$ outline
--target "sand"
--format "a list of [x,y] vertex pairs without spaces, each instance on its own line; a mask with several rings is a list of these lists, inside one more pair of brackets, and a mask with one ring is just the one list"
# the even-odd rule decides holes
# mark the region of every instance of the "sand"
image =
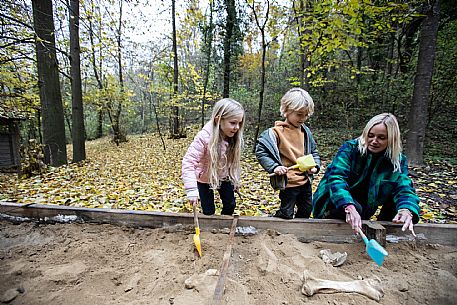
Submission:
[[[220,268],[229,237],[226,231],[202,232],[203,258],[198,258],[194,251],[192,237],[194,232],[191,227],[178,226],[160,229],[138,229],[106,225],[73,223],[59,224],[27,223],[14,224],[2,219],[0,223],[0,302],[11,304],[173,304],[211,304],[218,276],[205,274]],[[302,243],[293,236],[268,230],[249,236],[236,235],[221,304],[256,304],[260,305],[307,304],[457,304],[457,248],[411,241],[385,245],[389,254],[380,268],[366,255],[364,243],[348,244],[333,244],[320,242]],[[304,271],[311,276],[322,279],[338,281],[377,279],[384,293],[379,302],[357,293],[316,294],[310,297],[301,293]],[[348,252],[347,260],[341,267],[335,267],[319,258],[319,251],[329,249],[333,252]]]

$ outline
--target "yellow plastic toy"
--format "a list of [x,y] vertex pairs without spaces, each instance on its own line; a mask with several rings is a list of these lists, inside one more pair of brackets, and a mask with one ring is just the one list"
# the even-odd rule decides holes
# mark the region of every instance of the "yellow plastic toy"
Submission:
[[[288,170],[293,169],[297,169],[297,168],[302,172],[304,172],[316,166],[316,164],[312,155],[310,154],[298,158],[295,165],[288,167]],[[271,173],[267,176],[271,176],[269,177],[276,175],[275,173]]]

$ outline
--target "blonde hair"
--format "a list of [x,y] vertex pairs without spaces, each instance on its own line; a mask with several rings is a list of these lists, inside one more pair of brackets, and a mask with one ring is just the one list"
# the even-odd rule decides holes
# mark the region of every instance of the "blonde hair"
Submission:
[[386,127],[387,131],[387,148],[385,152],[385,156],[389,158],[392,163],[395,171],[401,172],[400,161],[402,150],[401,138],[399,126],[396,118],[393,114],[387,113],[383,113],[373,117],[367,124],[364,129],[359,139],[358,148],[361,154],[366,154],[368,147],[368,135],[373,126],[383,123]]
[[280,108],[281,115],[285,117],[290,111],[298,111],[304,107],[310,117],[314,111],[314,104],[313,100],[307,91],[297,87],[298,88],[293,88],[286,92],[281,99],[281,103]]
[[[211,118],[212,126],[212,131],[208,145],[209,149],[210,161],[208,172],[209,172],[209,183],[212,189],[216,189],[219,188],[221,181],[218,172],[225,167],[227,168],[228,178],[235,188],[240,186],[240,165],[241,151],[244,144],[243,139],[244,115],[244,109],[240,103],[230,98],[225,98],[218,101],[214,106]],[[229,119],[242,113],[243,118],[239,129],[233,137],[226,139],[229,144],[225,155],[222,156],[220,150],[220,143],[224,140],[224,136],[220,128],[220,124],[221,120]]]

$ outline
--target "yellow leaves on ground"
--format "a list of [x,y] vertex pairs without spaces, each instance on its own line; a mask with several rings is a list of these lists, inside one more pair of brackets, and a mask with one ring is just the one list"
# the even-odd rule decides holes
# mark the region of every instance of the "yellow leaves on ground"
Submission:
[[421,200],[421,220],[425,222],[452,223],[457,222],[457,216],[455,210],[457,203],[457,184],[455,168],[447,162],[430,162],[428,166],[422,169],[414,168],[415,176],[419,176],[413,179],[417,192]]
[[[36,203],[95,208],[109,208],[154,211],[179,212],[192,212],[192,207],[187,203],[181,179],[181,161],[193,136],[183,139],[165,139],[165,151],[157,135],[138,135],[129,137],[129,141],[118,146],[110,142],[107,138],[86,142],[87,160],[79,164],[71,164],[53,169],[45,174],[24,180],[18,180],[16,175],[0,175],[0,200],[12,200],[21,203]],[[455,222],[457,218],[456,208],[457,204],[457,181],[454,167],[444,162],[443,164],[434,164],[426,170],[414,169],[416,175],[412,178],[418,194],[421,199],[421,222]],[[278,195],[270,186],[267,174],[261,167],[248,147],[243,157],[240,196],[236,194],[237,206],[235,213],[248,216],[264,216],[274,214],[280,203]],[[325,171],[327,160],[322,160],[321,170],[312,183],[313,193]],[[216,191],[216,213],[220,215],[221,205],[219,197]],[[68,150],[71,157],[71,146]]]
[[[86,142],[87,160],[79,164],[71,164],[53,169],[40,177],[34,177],[24,180],[9,183],[8,190],[0,195],[0,199],[17,201],[19,203],[33,203],[64,205],[69,206],[95,208],[107,208],[175,212],[192,212],[192,207],[187,204],[181,178],[181,160],[192,138],[173,140],[165,139],[166,150],[163,149],[160,139],[152,135],[143,135],[139,136],[130,136],[128,142],[117,146],[110,142],[107,138]],[[237,209],[235,213],[242,215],[256,216],[270,214],[279,206],[279,200],[277,194],[270,187],[268,177],[253,155],[243,157],[242,172],[243,185],[240,189],[241,198],[237,195]],[[216,191],[217,214],[221,209],[220,200]],[[71,156],[71,145],[68,150]]]
[[179,210],[175,203],[182,203],[184,194],[181,182],[180,175],[182,154],[187,144],[180,140],[167,141],[168,146],[165,153],[160,144],[160,140],[156,140],[151,137],[131,136],[128,142],[118,147],[105,139],[87,142],[87,160],[80,164],[71,164],[57,168],[41,177],[20,181],[9,194],[14,196],[7,196],[21,203],[39,202],[44,203],[83,207],[117,208],[155,210]]

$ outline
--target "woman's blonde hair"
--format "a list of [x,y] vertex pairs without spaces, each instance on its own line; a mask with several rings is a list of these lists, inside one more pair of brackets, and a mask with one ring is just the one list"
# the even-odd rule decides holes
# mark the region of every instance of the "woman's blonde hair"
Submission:
[[[227,168],[228,178],[235,188],[240,186],[240,165],[241,151],[244,144],[243,140],[244,114],[244,109],[240,103],[230,98],[225,98],[218,101],[214,106],[211,118],[212,126],[212,131],[208,146],[209,148],[210,161],[209,168],[209,183],[212,189],[216,189],[220,186],[221,178],[219,175],[219,171],[225,168]],[[219,144],[224,140],[224,134],[221,132],[220,125],[221,120],[229,119],[242,113],[243,118],[238,131],[234,136],[226,139],[228,142],[228,147],[225,155],[221,155],[220,146]]]
[[373,126],[383,123],[386,127],[387,131],[387,148],[385,152],[385,156],[389,158],[393,165],[394,171],[401,171],[400,162],[400,158],[402,151],[401,136],[399,126],[396,118],[393,114],[387,113],[383,113],[373,117],[367,124],[359,138],[359,142],[358,147],[361,154],[366,154],[368,147],[368,135]]
[[303,89],[297,87],[291,89],[285,93],[281,100],[280,109],[281,115],[285,117],[288,112],[293,111],[298,111],[304,107],[310,117],[314,111],[314,104],[313,100],[307,91]]

